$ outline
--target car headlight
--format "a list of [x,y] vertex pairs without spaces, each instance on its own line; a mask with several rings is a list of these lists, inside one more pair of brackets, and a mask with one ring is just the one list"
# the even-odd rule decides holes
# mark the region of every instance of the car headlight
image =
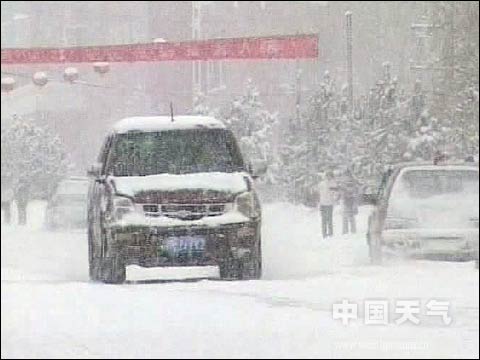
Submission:
[[387,217],[385,221],[384,228],[384,229],[388,230],[405,229],[415,228],[418,224],[418,223],[417,219],[413,218],[391,217]]
[[115,195],[112,199],[112,213],[114,220],[118,220],[122,219],[123,216],[127,214],[135,211],[135,207],[133,202],[130,198],[123,196]]
[[255,195],[252,191],[248,191],[239,195],[235,199],[235,206],[234,204],[235,209],[245,216],[249,218],[255,218],[260,216],[260,208],[259,203]]

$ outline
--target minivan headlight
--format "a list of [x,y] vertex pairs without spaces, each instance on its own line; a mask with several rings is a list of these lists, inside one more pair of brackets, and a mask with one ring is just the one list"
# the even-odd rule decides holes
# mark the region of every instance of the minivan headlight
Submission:
[[249,218],[255,218],[260,216],[260,206],[258,201],[255,195],[252,191],[248,191],[239,195],[235,199],[235,209],[245,216]]
[[112,213],[115,220],[120,220],[123,216],[127,214],[135,211],[135,207],[133,201],[129,198],[124,196],[116,195],[115,195],[112,200]]

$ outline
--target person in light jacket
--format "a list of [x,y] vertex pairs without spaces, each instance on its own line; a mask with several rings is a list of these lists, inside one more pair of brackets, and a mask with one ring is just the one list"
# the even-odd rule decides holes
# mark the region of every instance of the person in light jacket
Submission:
[[28,203],[30,199],[30,185],[25,182],[20,182],[17,187],[14,195],[17,207],[18,215],[18,225],[27,225],[27,209]]
[[356,233],[356,216],[358,213],[358,204],[359,188],[359,184],[355,178],[350,170],[347,170],[344,177],[340,187],[341,201],[342,205],[343,225],[343,234]]
[[8,225],[11,221],[11,206],[13,199],[14,195],[13,191],[9,185],[2,179],[1,194],[1,208],[4,212],[4,223]]
[[320,210],[322,222],[322,234],[324,238],[333,236],[334,231],[333,226],[333,211],[337,198],[337,194],[338,186],[336,181],[335,181],[333,172],[329,171],[326,175],[326,178],[321,181],[319,185],[319,200]]

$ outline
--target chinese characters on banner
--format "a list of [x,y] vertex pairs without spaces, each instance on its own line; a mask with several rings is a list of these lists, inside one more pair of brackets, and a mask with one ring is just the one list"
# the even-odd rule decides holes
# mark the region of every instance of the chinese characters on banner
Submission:
[[1,49],[1,59],[2,65],[13,64],[55,63],[83,63],[103,61],[108,62],[141,62],[219,60],[264,59],[314,59],[318,57],[318,35],[299,35],[297,36],[266,37],[205,40],[200,41],[156,43],[123,45],[62,48]]

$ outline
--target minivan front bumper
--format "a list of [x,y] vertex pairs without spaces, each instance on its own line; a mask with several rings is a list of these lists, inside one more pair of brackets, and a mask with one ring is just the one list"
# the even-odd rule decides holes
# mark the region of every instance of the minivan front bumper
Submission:
[[[241,257],[247,255],[260,240],[260,220],[253,220],[248,222],[225,224],[214,226],[175,226],[171,227],[155,226],[140,226],[136,225],[122,226],[113,226],[109,228],[110,239],[107,251],[108,256],[121,256],[125,265],[137,265],[145,267],[178,266],[200,266],[217,265],[228,257]],[[177,252],[172,252],[169,243],[181,238],[202,239],[202,249],[181,249]]]

